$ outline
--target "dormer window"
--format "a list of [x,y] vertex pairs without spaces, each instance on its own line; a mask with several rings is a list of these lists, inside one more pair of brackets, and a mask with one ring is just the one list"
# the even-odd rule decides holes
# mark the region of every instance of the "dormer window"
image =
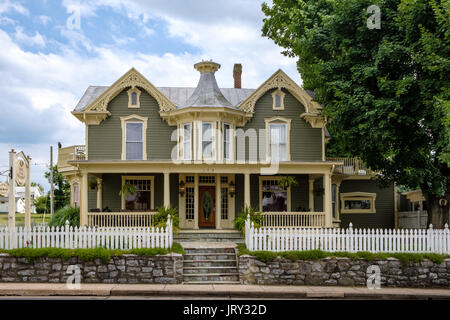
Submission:
[[128,108],[140,108],[140,95],[141,91],[135,87],[132,87],[132,88],[128,90],[128,95],[129,99],[128,104]]
[[273,101],[273,110],[284,110],[284,101],[285,93],[280,89],[282,88],[279,88],[272,93]]

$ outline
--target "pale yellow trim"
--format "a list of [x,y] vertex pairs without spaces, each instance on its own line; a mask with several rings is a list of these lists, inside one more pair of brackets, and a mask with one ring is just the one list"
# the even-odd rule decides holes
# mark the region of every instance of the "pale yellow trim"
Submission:
[[175,104],[171,101],[142,75],[134,68],[132,68],[127,72],[114,83],[103,93],[92,102],[84,111],[84,113],[94,111],[106,112],[109,102],[123,90],[128,87],[140,87],[146,90],[158,103],[161,112],[165,112],[176,109]]
[[138,115],[134,114],[124,117],[120,117],[121,121],[122,135],[122,149],[121,158],[122,160],[126,160],[126,123],[130,123],[137,122],[143,123],[143,160],[147,160],[147,132],[146,134],[147,128],[147,122],[148,118],[146,117],[142,117]]
[[[281,180],[284,176],[259,176],[259,209],[262,213],[262,192],[263,194],[262,185],[263,181],[277,181]],[[287,212],[291,212],[291,187],[288,187],[286,191],[287,191]]]
[[[151,193],[151,204],[153,208],[149,208],[151,209],[155,209],[154,196],[154,176],[121,176],[121,188],[124,186],[125,180],[150,180],[151,184],[150,183]],[[121,209],[125,211],[125,198],[122,194],[121,197]]]
[[[340,195],[340,199],[342,203],[341,212],[341,214],[364,213],[376,213],[375,203],[376,197],[376,193],[356,192],[351,192],[349,193],[341,193]],[[345,201],[347,200],[369,200],[371,204],[370,209],[345,209]]]
[[[273,110],[279,111],[280,110],[284,110],[284,103],[285,93],[280,89],[282,88],[279,88],[272,93],[273,103],[273,107],[272,105]],[[280,94],[280,107],[277,107],[276,104],[276,95]]]
[[[127,91],[128,95],[128,108],[140,108],[140,99],[141,91],[135,87],[133,87]],[[132,102],[132,93],[136,93],[137,98],[136,103],[136,105],[133,105]]]
[[318,113],[321,108],[321,106],[310,97],[305,90],[304,90],[296,83],[285,73],[280,69],[267,80],[257,89],[245,99],[237,106],[239,110],[245,111],[245,112],[253,114],[256,102],[268,91],[275,88],[285,88],[300,102],[304,105],[306,112],[313,113]]
[[85,147],[86,161],[88,158],[88,142],[89,138],[88,131],[88,124],[85,124]]
[[290,161],[291,159],[290,146],[290,137],[291,123],[291,119],[286,118],[282,117],[271,117],[273,118],[264,119],[265,121],[266,133],[266,161],[269,162],[271,161],[270,152],[270,124],[285,124],[286,126],[286,140],[287,138],[286,145],[286,160],[284,161],[279,161],[281,162]]

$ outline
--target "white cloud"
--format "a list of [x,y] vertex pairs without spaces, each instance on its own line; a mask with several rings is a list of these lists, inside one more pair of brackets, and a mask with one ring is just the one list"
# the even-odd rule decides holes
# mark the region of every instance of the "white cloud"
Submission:
[[38,18],[40,22],[44,25],[46,25],[52,20],[51,17],[44,15],[40,15]]
[[40,48],[45,47],[46,43],[45,39],[39,32],[35,32],[35,36],[30,36],[24,33],[23,27],[19,26],[17,26],[15,30],[15,34],[14,35],[16,40],[22,43],[29,45],[40,47]]
[[0,14],[12,11],[16,11],[17,12],[28,16],[29,15],[29,11],[19,3],[15,1],[7,0],[2,0],[2,2],[0,4]]

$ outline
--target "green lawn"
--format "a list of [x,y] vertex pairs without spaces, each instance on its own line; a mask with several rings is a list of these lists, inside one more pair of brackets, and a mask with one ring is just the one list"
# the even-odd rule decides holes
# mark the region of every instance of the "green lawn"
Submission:
[[[31,214],[31,223],[34,224],[45,222],[47,222],[48,223],[50,219],[50,215],[49,214],[45,214],[45,220],[43,220],[44,218],[44,214]],[[17,213],[16,214],[15,218],[16,222],[16,226],[24,226],[25,220],[25,214]],[[8,214],[6,213],[7,214],[2,213],[1,215],[0,213],[0,226],[7,226],[8,224]]]

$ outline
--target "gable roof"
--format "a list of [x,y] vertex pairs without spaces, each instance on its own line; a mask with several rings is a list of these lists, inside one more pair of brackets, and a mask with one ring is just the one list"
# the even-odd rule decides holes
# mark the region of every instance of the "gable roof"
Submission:
[[[185,105],[188,99],[194,92],[196,88],[194,87],[156,87],[161,92],[176,105],[177,109]],[[98,97],[110,87],[107,86],[89,86],[74,109],[73,112],[82,112]],[[256,89],[236,88],[219,88],[224,97],[235,107],[251,94]]]

